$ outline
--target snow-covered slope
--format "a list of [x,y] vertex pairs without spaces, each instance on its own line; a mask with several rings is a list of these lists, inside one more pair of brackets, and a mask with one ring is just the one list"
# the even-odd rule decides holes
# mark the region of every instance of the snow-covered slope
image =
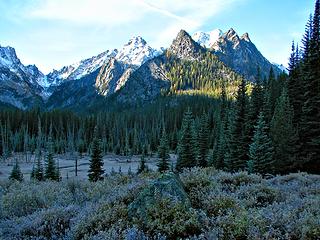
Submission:
[[117,52],[118,53],[116,49],[115,50],[111,50],[113,51],[108,50],[96,56],[83,60],[80,61],[68,66],[66,66],[59,70],[55,70],[48,74],[47,76],[50,82],[50,86],[55,86],[60,85],[62,81],[67,80],[74,80],[82,78],[82,77],[91,73],[98,69],[100,67],[107,61],[111,58],[116,56]]
[[149,45],[147,43],[142,37],[139,36],[131,38],[128,43],[123,46],[123,47],[118,53],[115,58],[120,62],[124,63],[129,65],[140,66],[145,62],[150,59],[159,55],[163,52],[162,51],[154,49]]
[[74,80],[79,79],[95,71],[112,58],[127,65],[131,65],[140,66],[146,61],[160,54],[161,52],[154,49],[147,44],[145,40],[138,36],[130,39],[128,43],[124,45],[122,49],[119,51],[116,49],[112,50],[108,50],[96,56],[80,61],[68,66],[66,66],[59,70],[55,70],[48,74],[48,78],[51,85],[60,85],[62,80]]
[[218,29],[216,29],[209,32],[203,32],[199,31],[193,34],[192,36],[193,40],[200,44],[203,47],[209,48],[210,47],[220,38],[223,34],[222,30]]

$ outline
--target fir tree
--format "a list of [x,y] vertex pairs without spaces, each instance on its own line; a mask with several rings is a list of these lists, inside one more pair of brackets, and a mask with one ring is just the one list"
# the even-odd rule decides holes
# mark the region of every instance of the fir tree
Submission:
[[104,170],[103,169],[102,151],[101,148],[100,139],[98,138],[97,127],[96,127],[94,131],[94,138],[92,144],[92,152],[91,156],[90,165],[88,173],[89,181],[91,181],[95,182],[103,179]]
[[140,159],[140,163],[138,168],[137,173],[138,174],[142,173],[148,170],[147,165],[146,167],[145,157],[143,154]]
[[168,170],[169,170],[169,162],[170,158],[169,151],[169,146],[167,137],[165,129],[163,129],[162,138],[161,136],[160,144],[158,150],[158,158],[159,156],[158,168],[159,172],[164,172]]
[[320,1],[317,0],[315,6],[315,10],[312,23],[311,37],[309,43],[309,53],[307,59],[304,59],[305,68],[303,73],[305,77],[304,83],[305,87],[304,101],[302,111],[300,137],[300,141],[302,144],[302,148],[300,157],[305,161],[303,168],[311,172],[320,172],[320,166],[320,117],[320,28]]
[[23,181],[23,175],[20,169],[20,167],[17,160],[16,160],[10,175],[9,178],[11,180],[15,180],[20,182]]
[[59,179],[59,176],[57,176],[57,170],[55,162],[53,158],[53,148],[52,139],[50,135],[48,142],[47,151],[48,151],[46,165],[45,174],[45,178],[49,180],[56,181],[60,180]]
[[273,172],[273,149],[272,142],[267,133],[267,125],[264,119],[264,114],[260,113],[256,124],[253,138],[249,148],[249,161],[247,165],[251,166],[254,172],[261,173],[269,173]]
[[196,166],[197,164],[196,152],[197,152],[195,143],[194,128],[194,123],[192,115],[192,112],[188,109],[189,110],[185,112],[182,123],[181,135],[178,147],[178,158],[176,166],[177,171],[181,171],[183,167],[184,168],[190,168]]
[[227,161],[229,165],[229,169],[237,171],[246,167],[248,145],[245,128],[246,122],[247,99],[246,92],[246,83],[244,79],[243,79],[238,89],[236,101],[236,112],[234,121],[232,125],[231,132],[229,139],[229,152],[225,156]]
[[209,129],[208,116],[205,114],[203,114],[201,118],[200,125],[198,141],[199,151],[198,161],[198,165],[201,167],[207,167],[208,163],[207,161],[209,149]]
[[294,148],[296,133],[293,126],[293,111],[289,101],[289,97],[285,88],[282,93],[277,102],[273,118],[272,117],[270,132],[271,136],[274,146],[274,151],[275,167],[277,172],[286,172],[294,163]]

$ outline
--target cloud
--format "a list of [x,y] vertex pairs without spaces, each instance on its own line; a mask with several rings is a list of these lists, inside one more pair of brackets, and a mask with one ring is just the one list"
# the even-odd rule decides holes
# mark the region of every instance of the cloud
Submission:
[[[26,54],[31,56],[25,58],[31,63],[35,63],[47,71],[53,67],[57,68],[109,49],[119,48],[134,35],[140,35],[144,38],[154,47],[168,47],[181,28],[191,33],[202,28],[210,18],[222,13],[226,9],[232,7],[238,2],[243,2],[249,0],[27,0],[23,1],[17,0],[9,0],[0,3],[0,9],[5,10],[6,20],[11,25],[15,20],[15,34],[24,38],[15,38],[13,44],[25,49]],[[30,59],[38,59],[38,61],[30,62]],[[24,58],[23,51],[20,57]]]
[[29,17],[52,20],[60,20],[72,22],[72,23],[85,24],[113,25],[113,26],[136,21],[140,19],[145,13],[144,9],[142,8],[139,0],[107,0],[109,1],[101,0],[38,0],[38,4],[33,6],[30,10]]
[[[172,33],[172,29],[183,28],[187,28],[192,31],[202,26],[207,19],[221,12],[226,8],[237,2],[245,0],[163,0],[159,1],[153,0],[68,0],[35,0],[38,4],[33,4],[31,9],[28,10],[28,16],[31,18],[68,21],[77,24],[96,24],[102,27],[114,28],[126,24],[140,23],[144,21],[157,21],[157,16],[166,17],[166,21],[167,25],[163,27],[163,32],[169,35]],[[153,12],[154,18],[150,17]]]

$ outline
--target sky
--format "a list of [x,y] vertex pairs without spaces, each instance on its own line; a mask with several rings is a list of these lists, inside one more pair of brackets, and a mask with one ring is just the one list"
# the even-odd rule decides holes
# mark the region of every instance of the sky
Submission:
[[192,34],[197,31],[210,31],[214,29],[220,29],[225,32],[232,27],[239,35],[248,32],[252,41],[266,58],[272,62],[287,65],[292,40],[299,42],[303,34],[309,14],[313,12],[314,0],[5,0],[0,0],[0,45],[14,47],[23,64],[35,64],[42,71],[46,73],[89,57],[96,55],[109,49],[121,48],[132,36],[141,36],[153,47],[158,48],[163,47],[167,49],[181,28]]

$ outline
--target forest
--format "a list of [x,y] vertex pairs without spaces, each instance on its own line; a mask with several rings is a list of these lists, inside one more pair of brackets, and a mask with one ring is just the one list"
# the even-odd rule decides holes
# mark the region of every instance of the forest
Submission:
[[213,166],[217,169],[233,172],[243,170],[253,173],[272,174],[282,174],[300,171],[320,173],[319,155],[320,157],[319,75],[320,50],[319,43],[319,15],[317,7],[314,16],[310,16],[302,41],[302,47],[292,42],[292,51],[289,62],[289,76],[285,73],[275,77],[272,67],[268,76],[262,76],[258,66],[255,82],[251,84],[238,75],[233,75],[231,80],[216,79],[218,70],[230,71],[225,66],[220,64],[212,54],[205,54],[200,62],[180,61],[171,56],[167,56],[170,60],[166,67],[172,80],[171,89],[154,102],[143,106],[131,107],[114,107],[107,111],[99,111],[89,114],[80,113],[64,110],[42,111],[36,108],[30,111],[6,110],[0,111],[0,154],[3,162],[14,153],[37,154],[37,162],[34,162],[34,169],[50,160],[53,154],[75,152],[80,155],[84,153],[91,154],[97,147],[103,156],[109,152],[121,155],[159,155],[159,161],[168,166],[173,165],[169,162],[168,153],[178,154],[178,160],[174,170],[180,171],[184,168]]
[[[258,65],[254,82],[250,82],[229,68],[207,51],[199,61],[181,60],[167,52],[165,68],[171,81],[171,89],[162,92],[157,100],[145,105],[127,106],[112,104],[102,111],[100,106],[87,112],[62,109],[47,111],[40,108],[24,111],[1,105],[0,119],[0,239],[61,240],[100,240],[111,239],[140,240],[166,240],[185,239],[196,240],[219,239],[245,239],[284,240],[291,239],[318,240],[320,236],[320,24],[320,1],[316,0],[314,15],[310,15],[301,44],[293,42],[287,72],[277,75],[271,67],[269,74],[262,74]],[[123,172],[120,166],[118,171],[107,171],[105,156],[124,159],[131,166]],[[75,178],[60,174],[64,167],[58,160],[61,155],[72,155]],[[28,175],[20,169],[22,164],[32,166]],[[132,170],[133,162],[127,161],[133,157],[139,160],[137,169]],[[85,169],[85,180],[77,175],[79,169]],[[150,167],[150,158],[156,159],[156,164]],[[10,174],[3,174],[5,168],[10,167]],[[88,163],[77,162],[84,158],[89,159]]]

